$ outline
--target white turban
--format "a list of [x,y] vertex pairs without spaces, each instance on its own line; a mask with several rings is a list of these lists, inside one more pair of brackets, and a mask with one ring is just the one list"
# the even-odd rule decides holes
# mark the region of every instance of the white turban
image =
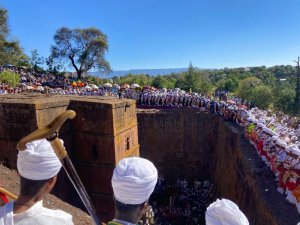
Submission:
[[57,157],[50,143],[45,138],[40,140],[34,141],[30,143],[26,144],[27,149],[23,151],[19,151],[18,156],[17,163],[17,167],[20,175],[25,178],[32,180],[45,180],[53,177],[58,174],[61,167],[61,163]]
[[208,207],[205,214],[206,224],[207,225],[249,225],[249,223],[245,215],[242,213],[237,205],[231,201],[226,199],[221,200],[218,199]]
[[157,182],[158,173],[153,163],[146,159],[142,158],[134,157],[125,158],[120,161],[114,170],[112,180],[112,184],[114,195],[116,200],[124,204],[140,204],[146,202],[150,197],[154,189]]

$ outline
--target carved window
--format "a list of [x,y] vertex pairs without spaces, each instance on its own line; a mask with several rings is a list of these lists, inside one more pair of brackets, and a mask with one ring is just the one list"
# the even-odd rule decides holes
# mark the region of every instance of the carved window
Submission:
[[130,137],[126,137],[126,151],[130,149]]

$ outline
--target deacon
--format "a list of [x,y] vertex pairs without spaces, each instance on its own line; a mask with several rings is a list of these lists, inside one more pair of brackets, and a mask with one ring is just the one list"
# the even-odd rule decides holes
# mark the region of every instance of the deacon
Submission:
[[240,210],[238,206],[233,202],[227,199],[224,199],[220,200],[218,199],[210,205],[207,209],[205,215],[206,225],[249,225],[248,219],[246,217]]
[[148,205],[148,201],[154,189],[157,182],[158,176],[157,170],[153,164],[153,163],[146,159],[142,158],[134,157],[125,158],[119,162],[114,170],[112,180],[112,185],[114,194],[115,212],[115,218],[107,225],[132,225],[137,224],[142,217],[146,210]]
[[61,168],[61,164],[50,144],[46,139],[42,139],[26,144],[27,149],[18,153],[17,166],[20,176],[20,194],[16,200],[8,203],[4,206],[0,208],[0,225],[47,225],[51,224],[60,225],[73,225],[72,216],[69,214],[60,210],[54,210],[43,207],[43,199],[52,189],[56,183],[57,175]]

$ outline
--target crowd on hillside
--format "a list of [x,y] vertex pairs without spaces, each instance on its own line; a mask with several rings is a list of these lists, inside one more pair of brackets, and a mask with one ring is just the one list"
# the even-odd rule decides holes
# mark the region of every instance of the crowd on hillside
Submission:
[[208,180],[200,181],[196,180],[193,182],[188,182],[184,179],[177,179],[177,182],[173,184],[169,184],[164,177],[159,177],[157,184],[150,203],[152,205],[154,212],[154,218],[157,224],[169,225],[176,224],[204,224],[205,214],[206,209],[212,201],[212,192],[213,184]]
[[262,159],[273,172],[278,183],[278,191],[285,195],[289,201],[297,206],[300,213],[300,131],[299,122],[297,118],[278,113],[272,113],[271,111],[261,110],[257,108],[252,104],[237,97],[229,98],[227,93],[219,91],[215,93],[215,96],[203,95],[196,93],[188,93],[178,88],[171,90],[165,88],[157,89],[150,87],[139,88],[139,84],[122,86],[110,84],[104,85],[99,87],[89,83],[85,80],[79,82],[75,81],[75,77],[71,76],[67,78],[52,75],[40,74],[23,69],[10,66],[0,66],[0,72],[5,69],[9,69],[20,74],[21,78],[21,84],[16,88],[11,88],[4,84],[0,84],[0,94],[30,92],[38,91],[42,93],[65,95],[114,95],[120,98],[128,98],[136,100],[138,107],[149,107],[170,108],[187,107],[194,108],[216,114],[228,121],[234,122],[245,128],[245,137],[255,148]]
[[107,94],[105,88],[96,86],[95,85],[89,86],[89,83],[86,78],[83,77],[79,82],[76,77],[71,74],[67,77],[61,76],[57,76],[50,74],[41,73],[29,70],[25,68],[21,67],[16,67],[9,65],[4,66],[0,66],[0,73],[5,70],[12,71],[20,75],[20,84],[16,87],[11,87],[7,84],[3,83],[0,83],[0,94],[21,93],[42,93],[64,95],[99,95],[101,96]]

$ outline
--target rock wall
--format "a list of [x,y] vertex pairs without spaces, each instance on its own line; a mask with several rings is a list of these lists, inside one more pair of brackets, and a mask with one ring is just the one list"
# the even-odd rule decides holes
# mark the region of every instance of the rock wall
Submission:
[[177,179],[177,177],[186,177],[186,173],[191,178],[199,176],[204,177],[210,177],[211,173],[207,168],[211,162],[209,159],[213,152],[212,150],[215,144],[217,133],[218,120],[204,121],[207,119],[206,115],[198,111],[186,109],[173,109],[175,110],[157,111],[138,111],[138,124],[139,140],[141,147],[141,156],[154,161],[161,175],[166,176],[170,179]]
[[[17,156],[16,145],[20,139],[40,127],[44,127],[57,116],[68,109],[74,110],[77,114],[75,119],[67,121],[62,127],[60,131],[60,136],[63,140],[69,155],[89,195],[93,202],[97,212],[101,219],[106,222],[114,217],[113,193],[111,183],[111,179],[114,167],[122,158],[130,156],[139,156],[139,148],[137,132],[137,123],[135,102],[133,100],[125,99],[95,97],[65,96],[33,95],[0,95],[0,162],[11,168],[16,168],[16,160]],[[66,201],[84,209],[80,199],[63,170],[59,174],[59,178],[54,190],[56,195]]]
[[283,196],[276,191],[276,183],[274,180],[274,176],[267,166],[263,163],[257,155],[255,149],[246,142],[243,137],[243,130],[238,126],[232,123],[226,122],[221,118],[215,115],[193,109],[172,109],[170,110],[139,110],[137,115],[138,117],[138,125],[140,149],[141,156],[152,160],[159,170],[159,173],[169,179],[175,179],[178,177],[184,177],[190,180],[201,178],[208,178],[213,181],[216,187],[216,198],[227,198],[237,203],[248,218],[251,225],[295,225],[300,219],[299,215],[294,205],[288,203]]
[[58,115],[66,110],[68,103],[67,99],[62,99],[55,97],[49,98],[26,95],[0,95],[0,148],[1,152],[0,157],[0,161],[5,165],[11,168],[16,168],[16,154],[17,156],[16,146],[17,142],[23,137],[40,127],[44,127]]

